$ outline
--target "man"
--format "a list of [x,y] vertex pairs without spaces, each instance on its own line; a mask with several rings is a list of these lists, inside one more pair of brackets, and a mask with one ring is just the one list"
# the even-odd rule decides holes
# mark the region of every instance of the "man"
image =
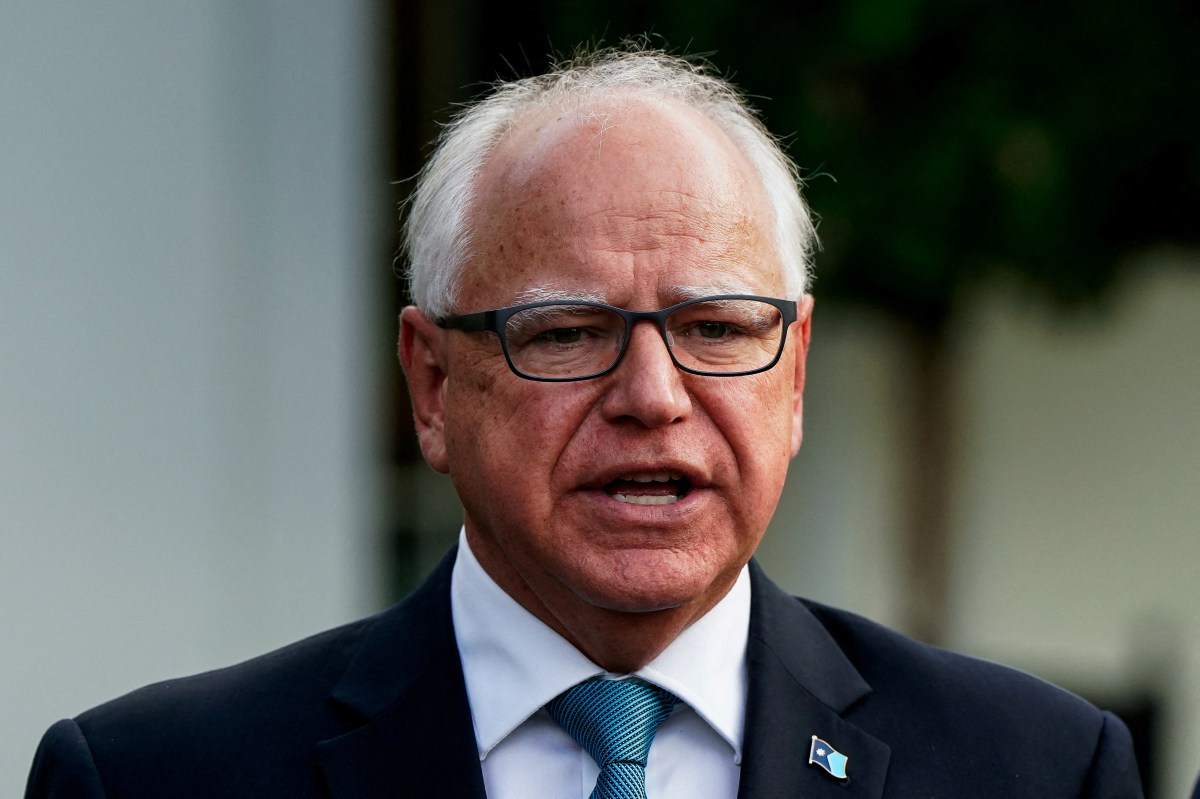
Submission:
[[29,796],[648,797],[1140,797],[1128,734],[1118,719],[1031,677],[923,646],[846,613],[785,596],[749,561],[777,504],[789,461],[800,447],[803,390],[812,304],[805,287],[813,231],[789,162],[728,85],[679,59],[637,51],[599,54],[542,77],[503,85],[449,127],[418,185],[407,227],[414,304],[402,313],[400,347],[422,450],[429,464],[452,478],[466,514],[458,548],[411,597],[391,611],[226,670],[150,687],[51,728],[30,777]]

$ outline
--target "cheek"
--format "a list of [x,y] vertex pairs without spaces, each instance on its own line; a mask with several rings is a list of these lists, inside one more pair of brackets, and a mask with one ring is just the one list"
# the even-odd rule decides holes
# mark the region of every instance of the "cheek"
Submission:
[[494,381],[473,374],[448,386],[446,399],[447,415],[447,447],[451,476],[456,482],[485,483],[493,479],[491,472],[502,474],[510,469],[510,460],[512,449],[511,432],[520,404],[507,399],[494,390]]
[[774,375],[772,371],[760,376],[750,376],[732,390],[723,393],[718,400],[717,420],[734,450],[743,458],[757,455],[773,460],[777,450],[789,449],[792,422],[791,407],[792,392],[781,381],[772,379],[756,379]]
[[447,437],[451,476],[460,490],[470,492],[482,502],[503,496],[532,508],[544,500],[554,483],[554,470],[564,451],[576,435],[586,413],[586,405],[568,385],[544,384],[517,378],[504,364],[502,374],[494,370],[473,370],[450,384],[447,390]]
[[723,392],[715,401],[708,403],[714,421],[736,461],[741,485],[740,501],[745,511],[752,514],[763,507],[772,510],[783,487],[791,457],[792,423],[790,387],[782,385],[780,380],[754,380],[752,375],[734,389]]

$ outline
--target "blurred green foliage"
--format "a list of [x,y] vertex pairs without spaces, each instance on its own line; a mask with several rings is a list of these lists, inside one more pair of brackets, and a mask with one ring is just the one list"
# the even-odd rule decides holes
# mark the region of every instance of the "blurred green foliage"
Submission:
[[964,288],[995,269],[1016,273],[1057,300],[1078,304],[1102,296],[1135,251],[1166,243],[1194,247],[1200,240],[1200,116],[1198,105],[1200,3],[1163,0],[1032,3],[1009,0],[847,0],[786,3],[763,0],[668,0],[655,4],[625,0],[541,1],[519,6],[481,5],[480,49],[498,56],[480,67],[504,76],[541,70],[551,52],[568,53],[580,42],[613,44],[643,32],[673,51],[703,55],[751,96],[772,130],[783,137],[808,182],[808,196],[819,218],[824,250],[818,258],[818,295],[872,305],[922,327],[941,327]]

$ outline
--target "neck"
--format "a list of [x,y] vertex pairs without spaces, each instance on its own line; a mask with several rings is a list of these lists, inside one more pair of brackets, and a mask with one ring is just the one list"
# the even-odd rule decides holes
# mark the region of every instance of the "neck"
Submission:
[[592,661],[609,672],[622,675],[635,672],[655,659],[689,626],[703,614],[676,608],[638,613],[596,609],[583,620],[576,616],[569,627],[548,611],[540,613],[526,607]]
[[468,542],[478,563],[498,585],[525,609],[561,636],[590,660],[607,671],[618,674],[631,674],[654,660],[692,624],[706,614],[724,597],[736,582],[740,569],[736,569],[708,588],[704,595],[693,601],[667,607],[633,611],[608,608],[587,601],[556,581],[525,579],[512,563],[468,529]]

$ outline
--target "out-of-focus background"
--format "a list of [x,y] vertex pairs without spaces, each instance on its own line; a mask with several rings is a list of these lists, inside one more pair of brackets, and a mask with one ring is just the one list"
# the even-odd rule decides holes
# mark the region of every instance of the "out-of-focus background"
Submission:
[[496,77],[529,74],[579,43],[650,31],[672,47],[705,54],[749,93],[802,168],[822,227],[804,446],[760,557],[768,571],[793,591],[859,611],[926,639],[1035,672],[1120,712],[1134,730],[1150,797],[1183,796],[1200,766],[1200,134],[1197,118],[1197,6],[1165,0],[1016,4],[1000,0],[880,0],[515,3],[457,0],[380,3],[9,0],[0,9],[0,768],[0,796],[18,796],[39,735],[52,722],[150,681],[227,664],[384,606],[410,587],[456,536],[459,514],[450,485],[419,462],[394,351],[396,208],[447,110]]

